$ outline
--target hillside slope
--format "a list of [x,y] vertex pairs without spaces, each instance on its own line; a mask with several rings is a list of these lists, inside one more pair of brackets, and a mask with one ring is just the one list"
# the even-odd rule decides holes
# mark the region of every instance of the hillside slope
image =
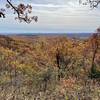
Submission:
[[34,100],[38,98],[45,100],[73,100],[77,99],[84,100],[95,100],[99,100],[100,96],[100,86],[99,88],[100,82],[100,37],[98,37],[98,41],[97,41],[92,43],[96,43],[98,42],[98,47],[96,51],[94,62],[95,74],[99,77],[91,79],[91,67],[92,57],[94,53],[94,48],[91,41],[91,44],[90,42],[91,38],[84,40],[69,39],[69,38],[62,36],[47,37],[47,36],[30,37],[26,36],[21,37],[9,36],[11,37],[5,36],[0,36],[0,92],[0,99],[2,100],[6,100],[4,99],[9,98],[9,100]]

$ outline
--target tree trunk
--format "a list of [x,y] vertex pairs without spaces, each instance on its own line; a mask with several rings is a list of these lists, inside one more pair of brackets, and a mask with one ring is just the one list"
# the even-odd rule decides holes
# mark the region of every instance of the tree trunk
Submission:
[[94,63],[96,62],[94,62],[97,51],[97,48],[96,48],[93,53],[92,61],[91,68],[91,78],[93,78],[93,73],[94,75],[95,68]]

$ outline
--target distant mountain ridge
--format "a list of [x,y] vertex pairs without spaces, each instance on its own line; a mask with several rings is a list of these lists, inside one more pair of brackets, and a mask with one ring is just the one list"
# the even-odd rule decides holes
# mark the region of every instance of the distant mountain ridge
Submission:
[[20,34],[8,34],[8,36],[14,36],[12,35],[17,36],[52,36],[50,37],[55,36],[66,36],[70,38],[87,38],[91,36],[93,34],[91,33],[22,33]]

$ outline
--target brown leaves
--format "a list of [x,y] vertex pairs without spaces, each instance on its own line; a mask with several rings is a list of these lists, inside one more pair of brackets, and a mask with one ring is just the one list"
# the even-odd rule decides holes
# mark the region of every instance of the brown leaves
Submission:
[[30,5],[26,5],[26,6],[23,4],[19,4],[16,10],[16,12],[18,15],[19,16],[15,19],[19,19],[20,22],[25,21],[23,22],[29,23],[33,21],[33,19],[36,23],[37,22],[38,18],[37,16],[30,16],[28,15],[32,13],[32,6]]
[[17,8],[17,9],[20,14],[24,14],[25,9],[26,11],[26,6],[23,4],[19,4]]
[[20,22],[24,22],[29,23],[33,21],[33,19],[36,23],[37,21],[37,16],[32,16],[32,17],[28,15],[31,13],[32,13],[32,6],[30,5],[26,5],[21,3],[16,7],[10,2],[12,1],[7,0],[8,4],[11,6],[15,13],[17,13],[18,16],[14,19],[18,19]]
[[[12,0],[6,0],[7,2],[7,4],[5,5],[7,9],[10,9],[14,11],[14,14],[17,14],[17,18],[16,16],[15,19],[16,21],[17,19],[21,22],[31,23],[33,20],[36,22],[38,21],[38,17],[36,16],[29,15],[32,14],[32,6],[28,4],[26,5],[22,3],[18,4],[20,5],[15,6],[11,1]],[[4,11],[0,11],[0,17],[6,18],[5,17]]]
[[100,44],[99,45],[100,39],[100,29],[99,27],[96,31],[96,33],[94,33],[91,37],[89,41],[90,48],[93,50],[94,50],[98,49]]

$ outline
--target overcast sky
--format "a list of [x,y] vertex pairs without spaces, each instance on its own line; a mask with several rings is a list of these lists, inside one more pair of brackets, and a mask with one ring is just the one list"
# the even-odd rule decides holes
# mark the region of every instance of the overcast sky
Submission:
[[[27,4],[29,2],[33,7],[33,15],[37,15],[38,17],[39,18],[37,23],[32,22],[31,24],[22,23],[18,23],[20,22],[14,20],[14,16],[12,11],[7,11],[6,19],[0,19],[0,33],[46,33],[71,33],[88,32],[94,32],[97,27],[99,27],[100,23],[100,10],[99,8],[92,10],[88,7],[90,6],[85,6],[79,5],[78,0],[13,0],[14,5],[15,4],[18,4],[19,2],[23,2]],[[6,0],[0,0],[0,7],[4,6]]]

